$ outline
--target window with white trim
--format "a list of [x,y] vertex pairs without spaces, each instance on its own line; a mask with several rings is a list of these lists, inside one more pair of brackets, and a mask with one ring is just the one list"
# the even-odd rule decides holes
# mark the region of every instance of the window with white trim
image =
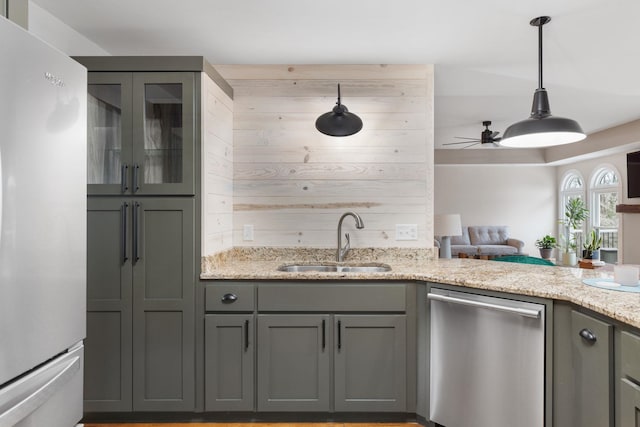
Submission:
[[616,206],[619,202],[620,188],[620,175],[613,166],[605,165],[596,168],[591,180],[590,191],[591,206],[590,210],[591,224],[592,229],[596,230],[597,234],[602,237],[601,258],[604,253],[607,262],[614,262],[617,260],[618,238],[619,227]]
[[[567,171],[561,182],[560,195],[560,218],[564,221],[567,202],[572,199],[581,199],[585,202],[585,188],[584,181],[581,174],[575,170]],[[576,253],[579,253],[582,247],[584,234],[584,228],[586,224],[582,224],[582,228],[569,230],[570,234],[570,239],[574,241],[576,245]],[[561,241],[566,239],[564,226],[562,226],[560,231]]]

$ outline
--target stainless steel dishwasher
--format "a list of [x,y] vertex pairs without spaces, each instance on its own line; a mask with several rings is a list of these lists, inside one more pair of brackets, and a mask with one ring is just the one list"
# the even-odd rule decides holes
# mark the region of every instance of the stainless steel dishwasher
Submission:
[[544,401],[545,305],[485,296],[436,288],[432,288],[428,295],[430,303],[430,419],[438,425],[449,427],[544,427]]

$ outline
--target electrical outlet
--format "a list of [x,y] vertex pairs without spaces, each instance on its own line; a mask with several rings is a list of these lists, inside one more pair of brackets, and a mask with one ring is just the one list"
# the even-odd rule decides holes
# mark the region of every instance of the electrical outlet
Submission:
[[418,240],[418,228],[417,224],[396,224],[396,241],[407,240]]
[[254,234],[253,225],[249,224],[245,224],[243,227],[243,240],[246,241],[253,241],[254,239]]

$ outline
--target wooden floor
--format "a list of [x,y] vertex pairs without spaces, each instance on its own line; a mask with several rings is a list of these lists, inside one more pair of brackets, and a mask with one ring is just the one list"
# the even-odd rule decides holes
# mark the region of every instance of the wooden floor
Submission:
[[414,427],[419,425],[414,423],[127,423],[125,424],[121,423],[107,424],[85,423],[83,427]]

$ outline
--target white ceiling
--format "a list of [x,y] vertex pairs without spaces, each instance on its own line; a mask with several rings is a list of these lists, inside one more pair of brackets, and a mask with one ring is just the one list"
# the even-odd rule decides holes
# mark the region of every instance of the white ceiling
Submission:
[[211,64],[327,64],[432,63],[436,65],[435,100],[436,147],[455,141],[454,136],[479,137],[483,120],[493,120],[492,129],[503,132],[508,125],[529,115],[533,92],[537,86],[537,29],[528,23],[535,16],[550,15],[553,21],[544,26],[544,84],[548,91],[553,115],[574,118],[589,133],[640,118],[640,0],[242,0],[31,0],[113,55],[204,55]]

